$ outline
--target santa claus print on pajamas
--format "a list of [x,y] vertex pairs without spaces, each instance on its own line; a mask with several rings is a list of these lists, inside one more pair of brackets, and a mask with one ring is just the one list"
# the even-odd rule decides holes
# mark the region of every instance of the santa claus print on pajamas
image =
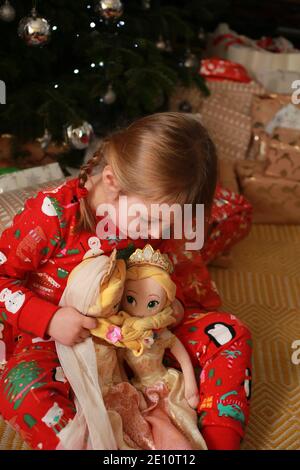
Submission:
[[57,212],[56,211],[53,203],[50,197],[46,196],[43,201],[41,209],[44,214],[51,217],[56,216],[57,216]]

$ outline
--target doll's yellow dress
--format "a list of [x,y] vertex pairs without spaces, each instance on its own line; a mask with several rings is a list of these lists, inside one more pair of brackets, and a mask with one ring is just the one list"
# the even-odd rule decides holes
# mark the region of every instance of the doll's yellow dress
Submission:
[[144,350],[143,354],[138,356],[134,355],[130,349],[126,349],[118,350],[131,369],[134,376],[131,382],[137,390],[142,392],[148,407],[144,411],[144,416],[151,425],[152,429],[152,433],[156,449],[208,449],[197,425],[197,415],[195,410],[191,408],[185,398],[184,389],[184,377],[182,373],[172,368],[166,368],[163,364],[163,357],[166,349],[172,347],[176,338],[168,329],[164,329],[157,333],[157,337],[151,347]]

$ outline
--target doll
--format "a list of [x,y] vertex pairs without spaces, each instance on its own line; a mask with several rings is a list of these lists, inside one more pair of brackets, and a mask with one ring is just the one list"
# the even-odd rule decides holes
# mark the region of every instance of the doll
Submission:
[[[176,288],[170,276],[173,267],[168,257],[153,249],[150,245],[146,245],[143,250],[137,249],[130,257],[127,263],[126,279],[120,312],[105,319],[100,319],[98,328],[91,330],[93,334],[103,339],[119,348],[119,355],[128,365],[134,374],[131,383],[144,395],[141,404],[145,418],[151,425],[155,449],[207,449],[206,445],[197,427],[197,416],[195,410],[199,400],[198,390],[192,365],[187,352],[181,342],[166,328],[175,322],[171,306],[175,298]],[[165,368],[162,362],[164,354],[168,347],[180,364],[182,372],[169,368]]]
[[[141,412],[141,404],[144,400],[141,393],[130,384],[118,360],[115,346],[94,336],[72,347],[56,344],[58,355],[66,376],[72,387],[75,396],[76,414],[74,419],[59,435],[63,449],[92,449],[97,450],[119,449],[123,450],[138,449],[155,449],[151,427]],[[73,306],[79,309],[83,314],[100,318],[104,321],[105,317],[115,314],[119,309],[125,280],[126,268],[124,260],[116,260],[116,251],[114,250],[110,258],[102,254],[93,258],[85,259],[70,273],[67,286],[59,304]]]

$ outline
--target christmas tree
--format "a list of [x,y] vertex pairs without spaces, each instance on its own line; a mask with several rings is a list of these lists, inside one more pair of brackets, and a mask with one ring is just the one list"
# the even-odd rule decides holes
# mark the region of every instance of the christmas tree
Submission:
[[[100,1],[86,0],[63,1],[59,0],[36,1],[6,0],[0,12],[0,79],[6,83],[6,104],[0,106],[0,134],[7,133],[16,136],[17,142],[26,142],[41,138],[40,145],[47,146],[50,141],[67,141],[68,145],[80,151],[88,145],[92,126],[96,134],[102,135],[119,125],[123,125],[142,115],[167,109],[168,98],[176,85],[181,82],[188,86],[195,83],[205,93],[205,83],[199,74],[199,70],[205,30],[211,24],[215,25],[220,14],[224,13],[230,2],[225,0],[186,0],[182,2],[150,0],[104,0]],[[75,129],[79,129],[79,140],[71,133]],[[65,134],[69,125],[69,139]],[[82,122],[88,123],[82,128]]]

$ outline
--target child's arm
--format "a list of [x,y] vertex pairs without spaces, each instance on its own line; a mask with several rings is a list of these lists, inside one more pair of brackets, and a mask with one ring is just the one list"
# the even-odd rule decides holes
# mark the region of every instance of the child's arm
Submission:
[[84,319],[75,309],[69,308],[60,309],[57,305],[39,297],[32,291],[25,287],[26,278],[30,272],[38,271],[40,264],[54,257],[59,243],[63,238],[58,216],[46,214],[45,206],[49,201],[44,193],[40,192],[37,196],[26,201],[24,210],[15,217],[11,226],[3,232],[0,241],[0,299],[1,317],[15,328],[45,339],[50,335],[62,342],[77,339],[79,334],[85,333],[79,325]]
[[183,345],[178,338],[175,338],[174,344],[170,350],[179,363],[181,367],[184,376],[185,392],[185,397],[189,404],[192,408],[196,408],[198,404],[199,400],[199,394],[194,372],[192,364],[188,353]]

